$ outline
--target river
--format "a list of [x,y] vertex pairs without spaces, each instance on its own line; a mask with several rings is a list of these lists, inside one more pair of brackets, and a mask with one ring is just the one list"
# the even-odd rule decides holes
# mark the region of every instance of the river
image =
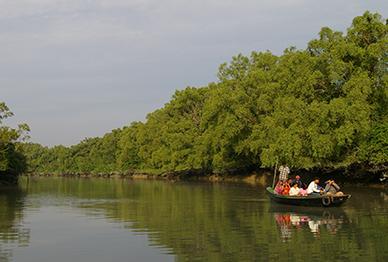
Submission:
[[349,186],[344,190],[354,196],[341,208],[301,208],[282,206],[270,202],[263,187],[234,183],[210,183],[99,179],[33,178],[23,178],[18,188],[0,188],[0,261],[31,262],[53,261],[57,262],[80,261],[84,262],[115,261],[308,261],[388,261],[388,191],[383,189]]

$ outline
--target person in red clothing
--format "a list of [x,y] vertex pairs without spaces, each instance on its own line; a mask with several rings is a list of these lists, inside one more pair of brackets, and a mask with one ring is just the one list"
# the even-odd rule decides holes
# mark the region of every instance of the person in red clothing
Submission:
[[291,179],[289,179],[285,182],[284,183],[283,188],[282,195],[289,195],[290,187]]
[[282,194],[283,190],[283,183],[282,181],[278,181],[278,182],[274,190],[276,192],[274,193],[281,194]]

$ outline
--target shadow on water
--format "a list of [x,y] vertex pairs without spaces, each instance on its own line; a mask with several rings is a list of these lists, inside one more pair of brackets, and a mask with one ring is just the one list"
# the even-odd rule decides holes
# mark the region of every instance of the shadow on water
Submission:
[[16,186],[14,187],[1,187],[0,190],[0,261],[10,261],[12,258],[12,249],[16,246],[26,246],[29,244],[30,236],[30,229],[22,227],[23,213],[25,193],[18,187]]

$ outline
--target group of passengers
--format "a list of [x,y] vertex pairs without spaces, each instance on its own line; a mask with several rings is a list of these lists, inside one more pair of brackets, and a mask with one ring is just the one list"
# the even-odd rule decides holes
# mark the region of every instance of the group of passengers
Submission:
[[279,169],[280,174],[279,175],[279,180],[274,190],[276,194],[293,196],[324,195],[340,196],[344,194],[340,190],[340,188],[336,182],[332,179],[326,180],[324,188],[319,185],[320,180],[316,177],[307,187],[301,180],[301,178],[298,174],[294,179],[288,178],[290,171],[289,167],[282,165]]

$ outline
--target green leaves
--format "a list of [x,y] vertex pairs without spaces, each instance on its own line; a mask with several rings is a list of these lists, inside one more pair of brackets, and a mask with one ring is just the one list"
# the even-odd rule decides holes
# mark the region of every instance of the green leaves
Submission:
[[[162,108],[150,113],[144,123],[138,122],[119,130],[115,130],[101,138],[88,139],[70,148],[38,148],[32,144],[29,158],[38,170],[49,172],[101,172],[135,170],[155,170],[159,172],[198,169],[208,172],[222,172],[241,168],[272,167],[278,160],[294,167],[307,169],[318,167],[325,168],[346,167],[361,163],[367,166],[382,165],[387,162],[386,155],[388,100],[388,28],[380,15],[367,12],[355,18],[347,33],[338,32],[326,27],[322,28],[317,38],[309,42],[306,50],[298,50],[293,47],[287,49],[279,57],[269,52],[252,52],[248,57],[240,54],[220,66],[218,74],[219,81],[200,88],[189,87],[175,92],[171,100]],[[0,121],[12,115],[4,104],[0,104]],[[13,137],[21,137],[20,131],[27,128],[19,128]],[[11,129],[3,133],[12,137]]]
[[387,168],[388,162],[388,123],[386,122],[375,125],[370,134],[368,138],[363,144],[360,152],[360,156],[362,160],[367,160],[372,163],[376,165],[385,165],[385,168]]
[[16,176],[25,171],[26,167],[26,162],[18,147],[18,143],[21,141],[25,141],[29,138],[28,134],[30,130],[29,126],[26,124],[22,124],[18,125],[18,128],[14,128],[4,125],[3,122],[6,119],[13,116],[13,114],[4,102],[0,102],[0,175],[3,174],[7,175],[11,174]]
[[2,121],[5,119],[13,116],[13,114],[4,102],[0,102],[0,124],[2,124]]

